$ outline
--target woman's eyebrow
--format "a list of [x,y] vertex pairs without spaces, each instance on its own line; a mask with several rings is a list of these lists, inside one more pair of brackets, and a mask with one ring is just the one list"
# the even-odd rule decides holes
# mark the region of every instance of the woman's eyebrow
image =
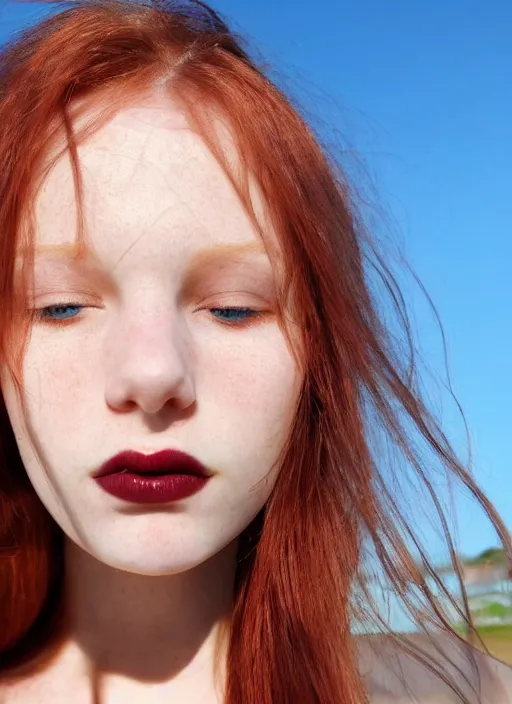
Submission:
[[58,260],[59,259],[72,263],[82,264],[95,258],[94,254],[88,246],[80,245],[80,246],[75,243],[69,243],[65,244],[52,244],[38,245],[34,247],[28,246],[22,248],[18,251],[16,259],[19,263],[46,258]]
[[[230,244],[219,244],[204,248],[196,252],[187,263],[183,283],[183,290],[189,293],[204,281],[206,275],[214,275],[224,270],[228,270],[238,266],[249,267],[248,273],[257,273],[259,278],[263,275],[267,284],[273,285],[274,274],[271,262],[263,244],[259,242],[252,242],[243,244],[234,243]],[[98,276],[103,280],[105,273],[93,251],[88,246],[78,246],[75,242],[66,244],[57,244],[39,245],[33,251],[35,264],[39,261],[42,265],[46,260],[69,267],[78,268],[82,274],[90,276]],[[19,261],[23,261],[22,254]]]
[[63,256],[76,257],[78,254],[78,248],[76,243],[70,243],[68,244],[56,244],[38,245],[35,249],[35,254],[38,255],[55,254],[59,254]]
[[[266,251],[263,244],[256,242],[245,244],[229,244],[217,245],[203,249],[195,254],[190,263],[191,270],[198,266],[203,266],[204,264],[215,263],[238,258],[244,258],[253,255],[266,255]],[[87,257],[92,255],[92,251],[87,247],[78,247],[76,243],[70,243],[68,244],[56,244],[38,245],[33,251],[35,256],[58,255],[71,259]],[[27,249],[19,255],[27,254],[33,250]]]
[[192,272],[197,269],[207,267],[211,265],[226,263],[239,260],[244,261],[257,256],[267,258],[267,253],[262,243],[256,242],[245,244],[230,244],[218,245],[203,249],[196,253],[189,263],[189,271]]
[[202,249],[193,256],[188,264],[182,285],[182,295],[186,298],[194,295],[203,285],[207,285],[218,275],[234,273],[238,268],[244,271],[244,277],[248,282],[252,279],[254,286],[254,273],[262,284],[273,289],[274,285],[274,275],[271,264],[263,244],[256,242],[247,244],[232,244],[218,245]]
[[29,284],[36,284],[50,280],[55,277],[72,275],[74,282],[82,281],[84,285],[93,283],[105,290],[111,290],[113,284],[108,274],[95,254],[88,246],[78,246],[74,244],[61,244],[59,245],[42,245],[35,248],[34,253],[34,261],[33,280],[29,280]]
[[263,245],[259,243],[252,243],[248,244],[236,244],[218,245],[200,250],[189,261],[184,278],[183,287],[184,292],[191,292],[204,281],[205,277],[211,276],[223,271],[228,271],[240,266],[245,268],[250,267],[250,272],[258,270],[273,278],[273,274],[270,261]]

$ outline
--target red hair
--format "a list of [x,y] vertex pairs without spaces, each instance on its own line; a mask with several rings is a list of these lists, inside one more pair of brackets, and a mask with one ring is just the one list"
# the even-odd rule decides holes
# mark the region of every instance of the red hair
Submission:
[[[412,344],[399,291],[358,220],[344,177],[320,147],[311,130],[281,92],[258,69],[220,18],[201,2],[79,0],[18,38],[0,57],[0,227],[1,363],[14,368],[20,363],[15,342],[17,301],[13,284],[15,255],[38,184],[37,179],[54,139],[64,126],[79,180],[76,145],[85,135],[74,134],[72,116],[86,100],[103,111],[88,129],[94,129],[123,106],[159,86],[178,99],[194,125],[228,173],[252,217],[248,178],[255,179],[281,244],[287,277],[283,295],[291,295],[303,339],[304,384],[297,415],[273,494],[262,513],[241,536],[234,610],[230,630],[225,704],[339,704],[363,704],[367,699],[351,629],[356,620],[360,628],[387,628],[377,611],[367,568],[370,563],[420,625],[450,631],[448,611],[440,606],[425,576],[436,577],[414,529],[392,492],[400,488],[400,472],[412,476],[426,489],[454,556],[442,509],[429,476],[429,465],[440,467],[462,482],[484,507],[508,548],[508,534],[499,517],[456,457],[415,388]],[[1,425],[0,523],[0,666],[12,671],[44,652],[57,625],[62,593],[62,537],[29,485],[5,413]],[[376,271],[405,327],[405,344],[401,350],[377,311]],[[236,169],[225,160],[212,115],[224,117],[235,141],[243,168]],[[373,446],[376,437],[406,461],[394,467]],[[457,682],[450,683],[463,701],[467,701]],[[444,678],[442,665],[426,663]]]

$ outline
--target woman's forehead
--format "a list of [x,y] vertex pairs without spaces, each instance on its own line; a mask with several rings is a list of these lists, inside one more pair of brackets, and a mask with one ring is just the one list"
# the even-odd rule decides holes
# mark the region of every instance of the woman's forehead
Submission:
[[[256,223],[242,202],[227,172],[197,132],[192,129],[184,115],[168,97],[133,105],[122,110],[78,145],[78,164],[81,188],[80,207],[87,233],[91,238],[104,240],[105,232],[141,234],[165,229],[169,234],[188,233],[195,236],[199,233],[213,244],[244,244],[265,234],[266,244],[275,248],[277,240],[268,222],[265,205],[257,185],[249,175],[250,197]],[[76,180],[69,151],[63,139],[58,148],[61,152],[50,168],[38,192],[35,203],[36,245],[41,246],[71,244],[76,239],[78,216]],[[226,127],[219,122],[220,144],[229,167],[241,162]]]

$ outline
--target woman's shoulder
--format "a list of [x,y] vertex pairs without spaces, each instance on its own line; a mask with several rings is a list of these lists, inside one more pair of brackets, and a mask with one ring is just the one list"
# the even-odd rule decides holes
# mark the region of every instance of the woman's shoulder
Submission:
[[[371,704],[461,704],[462,700],[470,704],[512,704],[512,668],[450,635],[425,635],[413,634],[402,637],[401,645],[396,639],[389,636],[366,636],[356,639],[361,670],[367,686]],[[428,666],[441,665],[447,679],[456,683],[465,700],[460,698],[445,680],[435,675]],[[418,661],[412,654],[412,650],[421,652],[422,662]]]

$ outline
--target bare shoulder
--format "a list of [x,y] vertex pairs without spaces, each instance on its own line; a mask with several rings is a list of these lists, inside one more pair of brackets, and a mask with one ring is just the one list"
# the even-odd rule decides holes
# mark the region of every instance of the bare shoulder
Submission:
[[77,698],[76,693],[70,692],[70,686],[68,681],[59,681],[58,679],[47,677],[26,678],[22,681],[4,683],[0,682],[0,704],[56,704],[60,702],[80,702],[81,698]]
[[14,681],[0,681],[0,704],[45,704],[49,700],[45,697],[46,687],[39,677],[35,677],[13,682]]
[[[512,668],[449,635],[427,637],[422,635],[411,635],[406,637],[402,647],[392,638],[385,636],[367,636],[356,639],[361,670],[366,683],[371,704],[462,704],[512,704]],[[447,678],[455,682],[460,691],[458,695],[443,678],[436,675],[429,666],[441,668]],[[413,652],[421,652],[421,661],[414,657]]]
[[75,693],[72,682],[76,682],[76,668],[72,667],[73,661],[65,651],[63,656],[38,668],[33,668],[29,671],[15,677],[4,676],[0,675],[0,704],[57,704],[57,702],[73,702],[79,704],[82,700]]

